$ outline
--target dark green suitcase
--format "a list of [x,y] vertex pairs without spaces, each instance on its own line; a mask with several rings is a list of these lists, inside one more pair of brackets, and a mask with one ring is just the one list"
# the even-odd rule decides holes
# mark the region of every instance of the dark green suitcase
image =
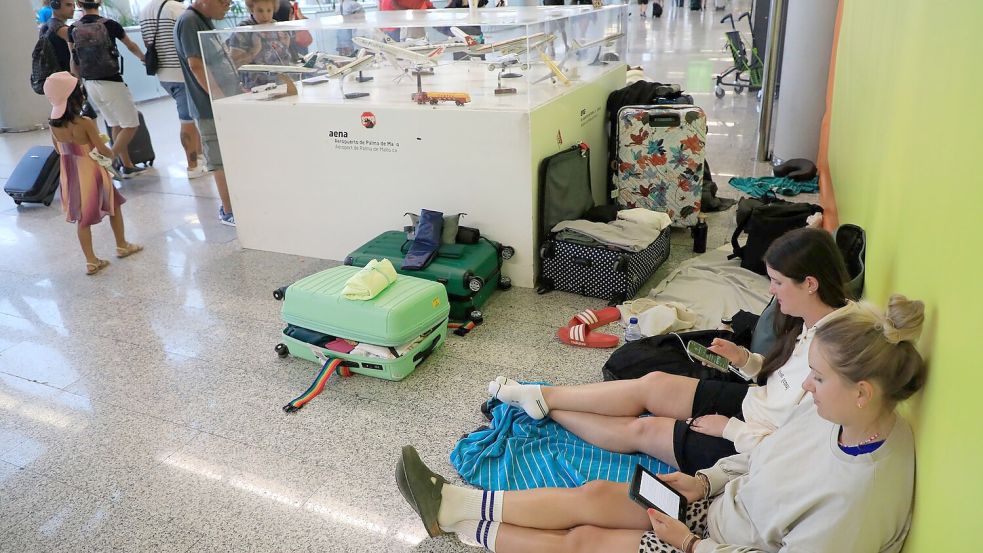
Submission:
[[501,275],[502,262],[511,256],[512,249],[482,237],[476,244],[443,244],[432,262],[423,270],[404,271],[399,268],[410,244],[404,231],[387,231],[371,240],[347,256],[345,260],[346,265],[364,267],[370,260],[388,258],[399,273],[442,283],[446,288],[451,307],[450,320],[480,322],[481,314],[479,310],[496,288],[507,289],[511,286],[510,279]]

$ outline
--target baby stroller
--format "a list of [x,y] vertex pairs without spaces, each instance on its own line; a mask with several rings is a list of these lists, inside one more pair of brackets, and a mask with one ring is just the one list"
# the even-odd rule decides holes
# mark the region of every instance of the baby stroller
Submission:
[[[734,64],[723,73],[717,76],[714,93],[717,98],[722,98],[725,94],[725,87],[733,87],[736,94],[740,94],[744,91],[745,87],[751,90],[759,90],[761,85],[763,65],[756,49],[752,46],[749,60],[746,46],[734,22],[733,14],[729,14],[721,19],[721,24],[729,20],[733,30],[726,32],[727,47],[732,55]],[[747,18],[749,27],[754,32],[749,12],[745,12],[739,16],[738,20]],[[733,73],[733,79],[728,81],[724,79]],[[748,76],[744,77],[745,72]]]

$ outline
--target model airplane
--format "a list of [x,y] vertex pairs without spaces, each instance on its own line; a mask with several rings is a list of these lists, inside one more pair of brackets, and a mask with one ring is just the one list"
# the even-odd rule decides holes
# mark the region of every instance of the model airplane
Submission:
[[571,81],[563,72],[555,61],[544,53],[545,52],[540,51],[540,57],[550,70],[550,74],[534,82],[534,84],[549,78],[555,83],[558,81],[565,86],[569,85]]
[[333,66],[325,68],[325,76],[328,78],[343,78],[353,72],[362,70],[375,61],[375,54],[361,53],[349,62],[343,65],[335,67]]
[[264,72],[274,74],[296,73],[297,74],[310,74],[319,72],[318,69],[303,66],[283,65],[271,65],[249,64],[238,67],[239,71],[252,72]]
[[443,48],[444,53],[464,52],[468,50],[468,46],[463,41],[451,40],[435,44],[429,42],[426,38],[414,39],[408,39],[401,43],[394,40],[387,35],[383,41],[387,44],[425,55],[428,55],[438,48]]
[[618,32],[601,38],[584,43],[580,43],[578,40],[574,39],[573,42],[576,50],[587,48],[594,46],[601,45],[609,46],[614,41],[624,36],[624,33]]
[[433,50],[426,54],[384,42],[378,41],[363,37],[352,37],[353,42],[362,48],[370,52],[381,55],[391,62],[396,67],[405,71],[404,67],[398,63],[398,60],[408,61],[417,66],[426,67],[432,67],[437,65],[437,59],[445,52],[445,46],[440,46],[434,47]]
[[467,52],[469,56],[474,57],[494,52],[505,54],[521,54],[542,46],[554,40],[556,36],[542,32],[524,36],[483,44],[479,43],[473,36],[469,35],[457,27],[451,27],[451,32],[457,37],[463,40],[467,46]]
[[519,65],[522,70],[528,70],[530,64],[526,63],[522,63],[518,54],[509,54],[489,63],[489,71],[494,71],[498,69],[505,69],[514,66]]

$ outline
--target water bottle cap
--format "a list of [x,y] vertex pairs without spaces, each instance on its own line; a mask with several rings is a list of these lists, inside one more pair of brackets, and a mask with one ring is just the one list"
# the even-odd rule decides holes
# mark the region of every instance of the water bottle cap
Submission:
[[635,317],[631,317],[629,320],[629,324],[636,324],[638,323],[638,319]]

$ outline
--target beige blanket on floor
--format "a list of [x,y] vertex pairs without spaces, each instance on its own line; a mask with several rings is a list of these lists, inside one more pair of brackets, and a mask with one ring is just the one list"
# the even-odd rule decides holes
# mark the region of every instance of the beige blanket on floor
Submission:
[[648,297],[661,305],[675,302],[683,305],[693,314],[692,325],[688,330],[718,329],[722,318],[733,316],[740,309],[759,315],[770,299],[769,278],[740,267],[740,259],[727,260],[731,250],[729,245],[722,249],[713,250],[684,262],[667,276],[660,284],[651,290]]

